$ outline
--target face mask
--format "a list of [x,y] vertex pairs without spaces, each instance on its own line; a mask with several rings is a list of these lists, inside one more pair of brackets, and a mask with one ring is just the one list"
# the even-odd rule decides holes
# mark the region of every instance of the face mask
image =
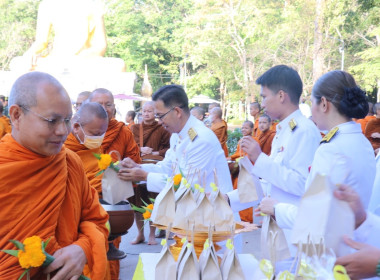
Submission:
[[83,144],[86,148],[90,149],[94,149],[100,147],[103,141],[105,134],[105,132],[103,135],[99,136],[90,136],[86,135],[86,134],[83,129],[81,125],[80,126],[84,135],[84,141],[82,142],[78,135],[78,139],[79,139],[81,144]]

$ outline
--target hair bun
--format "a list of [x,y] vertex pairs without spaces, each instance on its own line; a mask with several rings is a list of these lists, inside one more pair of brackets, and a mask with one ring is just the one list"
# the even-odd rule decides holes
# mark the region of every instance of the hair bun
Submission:
[[356,86],[354,87],[348,88],[344,88],[344,94],[340,103],[341,110],[342,110],[344,114],[351,118],[356,118],[360,119],[365,117],[368,113],[369,109],[369,107],[367,99],[366,94],[363,90]]

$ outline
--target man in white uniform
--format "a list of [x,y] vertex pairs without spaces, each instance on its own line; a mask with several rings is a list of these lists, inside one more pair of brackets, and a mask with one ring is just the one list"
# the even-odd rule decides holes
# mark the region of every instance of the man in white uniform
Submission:
[[227,162],[219,142],[215,134],[200,121],[190,114],[188,103],[188,98],[182,87],[177,85],[169,85],[161,88],[151,97],[155,103],[156,117],[166,130],[172,133],[170,141],[170,148],[167,152],[164,160],[156,164],[149,164],[139,165],[129,158],[124,159],[122,163],[124,168],[120,170],[119,177],[124,180],[143,181],[147,181],[147,187],[149,191],[156,192],[160,192],[165,186],[167,177],[182,172],[192,184],[198,183],[202,186],[204,185],[198,181],[198,173],[203,178],[206,174],[206,192],[211,192],[210,183],[215,182],[214,177],[214,170],[216,170],[220,189],[224,194],[232,190],[232,184]]

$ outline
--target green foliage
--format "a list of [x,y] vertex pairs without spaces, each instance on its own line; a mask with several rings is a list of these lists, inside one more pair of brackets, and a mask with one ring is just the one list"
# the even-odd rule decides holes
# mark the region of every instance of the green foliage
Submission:
[[235,130],[233,131],[229,131],[228,129],[228,135],[227,144],[229,155],[234,154],[236,150],[238,142],[242,137],[243,136],[240,128],[235,128]]

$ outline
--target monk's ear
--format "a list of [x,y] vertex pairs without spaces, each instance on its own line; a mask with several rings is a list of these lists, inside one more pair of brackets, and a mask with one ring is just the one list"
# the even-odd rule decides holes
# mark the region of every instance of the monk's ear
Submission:
[[74,132],[76,134],[78,134],[78,132],[80,129],[80,124],[75,122],[74,124],[73,122],[72,129],[73,127],[72,132]]
[[16,105],[12,105],[9,109],[9,114],[12,125],[14,128],[19,129],[20,123],[20,121],[24,115],[24,113],[22,109],[19,105],[15,104]]

